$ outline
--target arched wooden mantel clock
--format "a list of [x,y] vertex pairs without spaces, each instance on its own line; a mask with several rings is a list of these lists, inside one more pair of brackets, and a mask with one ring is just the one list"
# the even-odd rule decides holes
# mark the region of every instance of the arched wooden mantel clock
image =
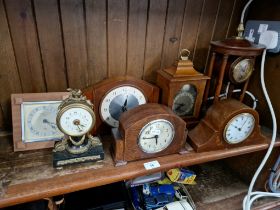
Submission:
[[186,121],[188,128],[192,127],[196,123],[198,123],[203,96],[206,83],[209,77],[202,74],[194,69],[192,61],[188,59],[190,51],[186,49],[182,49],[179,60],[172,66],[168,68],[159,70],[157,73],[157,84],[161,89],[161,103],[166,105],[172,109],[174,113]]
[[[261,143],[266,139],[261,135],[259,123],[259,115],[255,110],[242,103],[248,86],[250,77],[253,74],[256,57],[262,54],[265,47],[253,44],[246,40],[241,38],[233,38],[222,41],[215,41],[211,42],[210,60],[209,65],[206,71],[206,75],[212,78],[207,82],[203,101],[204,105],[211,104],[204,117],[196,127],[189,131],[188,137],[192,146],[197,152],[236,147]],[[233,98],[233,90],[237,88],[241,90],[238,98]],[[213,96],[213,101],[208,100],[209,96]],[[219,97],[223,94],[222,99]]]

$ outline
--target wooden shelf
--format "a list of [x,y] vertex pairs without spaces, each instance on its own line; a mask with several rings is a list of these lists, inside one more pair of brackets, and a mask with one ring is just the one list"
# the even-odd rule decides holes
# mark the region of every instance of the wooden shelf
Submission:
[[[0,208],[17,204],[54,196],[89,188],[103,185],[119,181],[133,178],[158,171],[165,171],[171,168],[193,165],[234,156],[245,154],[262,150],[268,148],[268,143],[264,143],[251,146],[246,146],[238,148],[198,153],[194,152],[190,146],[188,153],[182,155],[178,154],[170,155],[157,158],[143,160],[139,161],[131,162],[124,166],[115,167],[109,151],[110,137],[104,138],[105,146],[105,160],[95,163],[86,163],[78,165],[68,166],[60,170],[52,168],[52,154],[51,150],[42,150],[23,152],[11,152],[12,148],[8,148],[10,152],[0,153],[0,175],[1,179],[0,192]],[[142,164],[156,159],[160,163],[161,167],[151,170],[146,170]],[[278,138],[276,146],[280,146],[280,142]]]

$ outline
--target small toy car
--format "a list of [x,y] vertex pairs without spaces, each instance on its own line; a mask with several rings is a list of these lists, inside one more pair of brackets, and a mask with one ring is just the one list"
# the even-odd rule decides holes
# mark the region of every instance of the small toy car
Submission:
[[175,191],[173,185],[169,184],[159,185],[155,186],[151,186],[148,184],[144,184],[143,187],[143,194],[146,195],[155,196],[159,194],[165,194],[169,195],[173,197],[175,195]]
[[193,210],[193,209],[189,203],[185,200],[179,200],[181,201],[177,201],[167,204],[164,206],[160,208],[155,209],[157,210]]

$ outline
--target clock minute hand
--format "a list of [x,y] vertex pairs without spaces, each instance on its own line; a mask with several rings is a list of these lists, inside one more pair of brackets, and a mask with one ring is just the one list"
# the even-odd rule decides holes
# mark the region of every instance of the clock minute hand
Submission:
[[143,137],[143,139],[151,139],[158,138],[158,136],[156,135],[152,137]]
[[56,128],[56,124],[52,122],[50,122],[46,119],[43,119],[43,123],[45,123],[51,126],[51,128],[55,129]]
[[127,96],[125,101],[122,107],[122,111],[124,112],[127,111],[127,106],[128,96]]

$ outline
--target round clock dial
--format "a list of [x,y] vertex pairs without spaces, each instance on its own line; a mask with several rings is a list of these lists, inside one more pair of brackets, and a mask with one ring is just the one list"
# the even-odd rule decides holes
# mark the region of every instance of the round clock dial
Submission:
[[232,118],[227,124],[224,130],[223,136],[225,141],[231,144],[234,144],[239,143],[247,139],[253,131],[255,126],[255,119],[253,115],[249,113],[241,113]]
[[118,127],[119,125],[119,118],[121,114],[122,113],[126,111],[139,105],[144,104],[146,103],[146,99],[143,93],[138,89],[134,87],[130,86],[122,86],[114,89],[108,92],[102,100],[101,102],[100,109],[100,114],[102,119],[109,125],[113,127]]
[[92,128],[95,122],[95,116],[92,110],[87,106],[80,104],[76,105],[71,105],[67,106],[64,108],[58,113],[57,122],[59,129],[64,133],[70,136],[81,136],[89,132]]
[[27,119],[27,125],[32,136],[35,136],[40,139],[41,138],[52,136],[53,137],[62,136],[62,134],[57,127],[55,120],[56,118],[57,111],[57,107],[49,105],[45,105],[41,106],[38,106],[35,108],[28,114]]
[[238,58],[231,66],[229,73],[230,80],[235,83],[241,83],[247,80],[251,75],[254,69],[254,64],[253,59],[250,59]]
[[193,111],[195,102],[196,95],[196,91],[194,86],[188,84],[186,85],[183,86],[183,87],[174,98],[172,108],[173,112],[179,116],[184,116],[191,115]]
[[162,151],[168,147],[171,143],[174,137],[174,128],[172,124],[168,121],[163,119],[157,119],[159,120],[154,120],[145,125],[141,130],[138,137],[138,144],[142,151],[146,153],[156,153]]

